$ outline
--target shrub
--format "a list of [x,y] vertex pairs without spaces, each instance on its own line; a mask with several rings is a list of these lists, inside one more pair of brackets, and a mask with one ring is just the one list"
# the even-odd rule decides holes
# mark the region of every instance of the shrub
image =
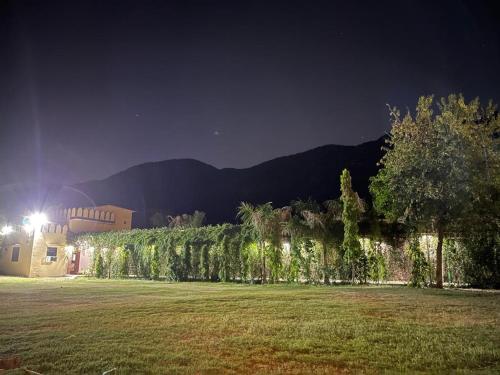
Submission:
[[104,261],[101,251],[97,251],[97,252],[94,257],[95,261],[95,276],[98,278],[103,278],[105,273],[104,266]]
[[151,276],[153,280],[159,280],[160,278],[160,254],[158,249],[154,246],[152,247],[151,266]]
[[429,271],[429,267],[427,262],[423,253],[420,249],[419,239],[416,236],[412,238],[411,237],[408,249],[409,256],[411,260],[412,264],[411,276],[409,281],[409,285],[413,287],[422,287],[426,285],[426,277]]
[[120,250],[120,255],[119,276],[123,278],[129,277],[129,260],[130,256],[129,252],[126,247],[121,247]]

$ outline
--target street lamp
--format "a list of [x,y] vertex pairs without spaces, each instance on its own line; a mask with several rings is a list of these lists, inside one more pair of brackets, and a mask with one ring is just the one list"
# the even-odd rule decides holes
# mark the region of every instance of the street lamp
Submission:
[[44,224],[48,223],[48,220],[46,214],[40,212],[36,212],[27,217],[25,222],[23,226],[25,231],[29,233],[30,233],[36,230],[40,230],[40,229]]

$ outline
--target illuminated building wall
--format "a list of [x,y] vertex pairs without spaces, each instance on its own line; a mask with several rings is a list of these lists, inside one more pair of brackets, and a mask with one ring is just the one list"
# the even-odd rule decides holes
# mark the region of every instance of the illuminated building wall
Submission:
[[48,209],[48,222],[38,228],[33,228],[27,231],[18,226],[14,232],[4,236],[0,252],[0,274],[30,277],[40,277],[63,276],[69,273],[77,274],[83,272],[88,268],[92,255],[89,250],[81,253],[79,249],[75,249],[67,244],[68,233],[99,232],[123,230],[131,230],[132,210],[110,205],[90,208]]

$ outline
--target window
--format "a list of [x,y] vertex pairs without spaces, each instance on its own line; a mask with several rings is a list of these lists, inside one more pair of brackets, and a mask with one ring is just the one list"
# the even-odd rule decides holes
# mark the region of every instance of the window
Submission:
[[48,262],[53,262],[57,261],[57,247],[47,247],[46,260]]
[[14,262],[18,262],[19,259],[20,247],[16,247],[18,246],[12,248],[12,254],[11,261]]

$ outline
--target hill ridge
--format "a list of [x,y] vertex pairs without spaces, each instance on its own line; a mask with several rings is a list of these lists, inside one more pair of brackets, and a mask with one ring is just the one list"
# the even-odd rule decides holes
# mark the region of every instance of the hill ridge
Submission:
[[189,213],[198,210],[206,212],[208,223],[235,222],[237,208],[243,200],[255,204],[271,202],[276,206],[286,206],[291,200],[311,197],[319,201],[334,198],[340,195],[339,178],[342,169],[349,168],[353,179],[353,185],[363,198],[369,199],[368,186],[369,178],[377,173],[377,163],[382,155],[381,147],[384,143],[384,136],[376,140],[365,142],[358,145],[340,145],[330,144],[293,154],[279,157],[245,168],[218,168],[204,162],[190,158],[171,159],[144,163],[128,168],[104,179],[89,181],[74,185],[75,189],[85,193],[78,196],[67,194],[58,200],[66,205],[88,204],[87,195],[97,204],[114,204],[126,207],[136,211],[134,224],[140,227],[147,226],[152,213],[159,210],[171,214]]
[[23,184],[2,188],[1,207],[9,212],[23,212],[27,209],[41,210],[53,204],[71,207],[112,204],[135,210],[134,226],[147,227],[151,214],[159,210],[172,215],[192,212],[198,210],[206,212],[208,224],[235,222],[237,208],[243,200],[255,204],[271,202],[277,207],[288,205],[292,200],[312,198],[320,202],[340,196],[340,173],[345,168],[350,169],[354,189],[365,199],[370,200],[368,188],[369,178],[377,173],[385,137],[356,145],[324,145],[297,153],[278,157],[246,168],[219,168],[192,158],[162,160],[138,164],[118,172],[104,179],[88,181],[72,185],[53,185]]
[[245,170],[254,168],[277,160],[301,155],[322,149],[331,148],[354,148],[373,143],[378,142],[383,139],[385,139],[385,135],[377,139],[360,143],[355,145],[325,144],[310,149],[276,157],[247,167],[237,168],[239,167],[224,167],[220,168],[198,159],[192,158],[175,158],[160,160],[149,161],[133,165],[103,178],[84,181],[74,184],[75,185],[85,184],[92,182],[105,180],[122,173],[136,168],[155,164],[159,164],[171,162],[183,162],[185,161],[194,162],[208,166],[218,170]]

